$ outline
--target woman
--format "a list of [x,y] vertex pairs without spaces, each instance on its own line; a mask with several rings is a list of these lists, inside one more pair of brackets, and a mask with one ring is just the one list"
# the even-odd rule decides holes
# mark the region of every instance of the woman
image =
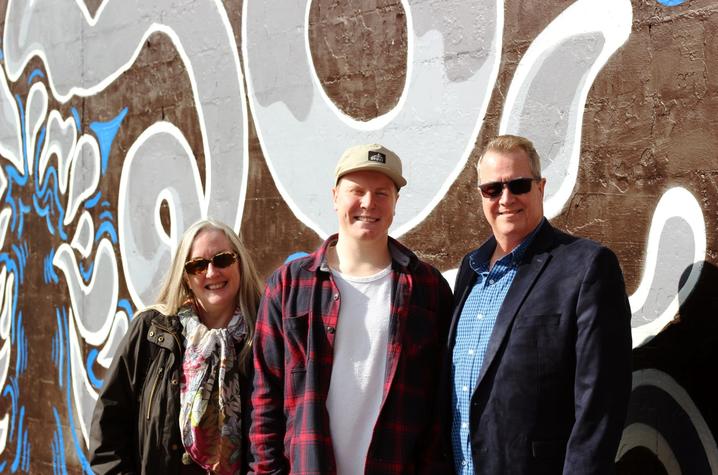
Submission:
[[212,473],[223,474],[246,473],[247,462],[247,437],[252,374],[251,345],[260,293],[260,282],[248,252],[236,234],[226,225],[210,220],[202,220],[190,226],[181,239],[169,273],[160,291],[157,303],[135,316],[123,343],[113,361],[93,414],[90,445],[92,469],[97,473]]

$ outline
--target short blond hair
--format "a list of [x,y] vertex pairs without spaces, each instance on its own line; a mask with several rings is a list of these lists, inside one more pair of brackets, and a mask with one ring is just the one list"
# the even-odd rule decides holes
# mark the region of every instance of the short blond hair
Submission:
[[532,142],[525,137],[507,134],[498,136],[489,141],[484,150],[476,165],[477,173],[479,172],[479,167],[487,152],[508,153],[517,150],[523,150],[527,155],[529,159],[530,167],[534,179],[541,179],[541,169],[540,158]]

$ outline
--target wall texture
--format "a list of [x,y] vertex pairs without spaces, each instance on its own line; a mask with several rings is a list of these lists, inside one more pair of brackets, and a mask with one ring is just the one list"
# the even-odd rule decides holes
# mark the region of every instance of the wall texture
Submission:
[[718,474],[718,390],[714,381],[718,363],[718,160],[718,3],[707,0],[551,0],[536,2],[513,0],[152,0],[0,0],[0,419],[0,472],[87,473],[88,422],[105,372],[134,312],[151,301],[179,234],[191,222],[208,214],[232,224],[241,232],[265,276],[294,253],[310,251],[336,228],[329,197],[333,166],[341,150],[354,142],[381,141],[403,157],[409,184],[402,192],[392,233],[451,277],[461,256],[487,237],[473,166],[485,141],[500,132],[532,136],[542,156],[547,215],[560,227],[610,246],[619,255],[630,293],[634,347],[634,385],[630,412],[617,460],[620,473]]

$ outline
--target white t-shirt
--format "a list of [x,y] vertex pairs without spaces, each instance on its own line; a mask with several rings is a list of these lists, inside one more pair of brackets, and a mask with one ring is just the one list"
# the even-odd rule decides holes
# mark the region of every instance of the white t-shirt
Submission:
[[326,405],[329,415],[331,434],[338,475],[364,474],[366,457],[382,402],[386,367],[392,279],[391,265],[376,274],[366,277],[354,277],[331,270],[341,297],[341,302],[334,344],[334,358]]

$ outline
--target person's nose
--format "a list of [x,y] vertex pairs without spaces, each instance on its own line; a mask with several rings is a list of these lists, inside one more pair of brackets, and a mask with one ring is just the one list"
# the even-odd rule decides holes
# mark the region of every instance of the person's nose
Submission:
[[506,204],[511,203],[515,198],[515,197],[511,191],[510,191],[508,186],[504,185],[502,188],[501,193],[499,197],[499,203],[503,205]]
[[217,274],[218,272],[217,268],[216,268],[212,262],[211,261],[208,265],[207,269],[206,274],[205,274],[207,278],[210,278]]
[[361,203],[362,208],[366,209],[370,209],[374,206],[375,202],[375,198],[373,194],[374,193],[368,192],[362,196]]

